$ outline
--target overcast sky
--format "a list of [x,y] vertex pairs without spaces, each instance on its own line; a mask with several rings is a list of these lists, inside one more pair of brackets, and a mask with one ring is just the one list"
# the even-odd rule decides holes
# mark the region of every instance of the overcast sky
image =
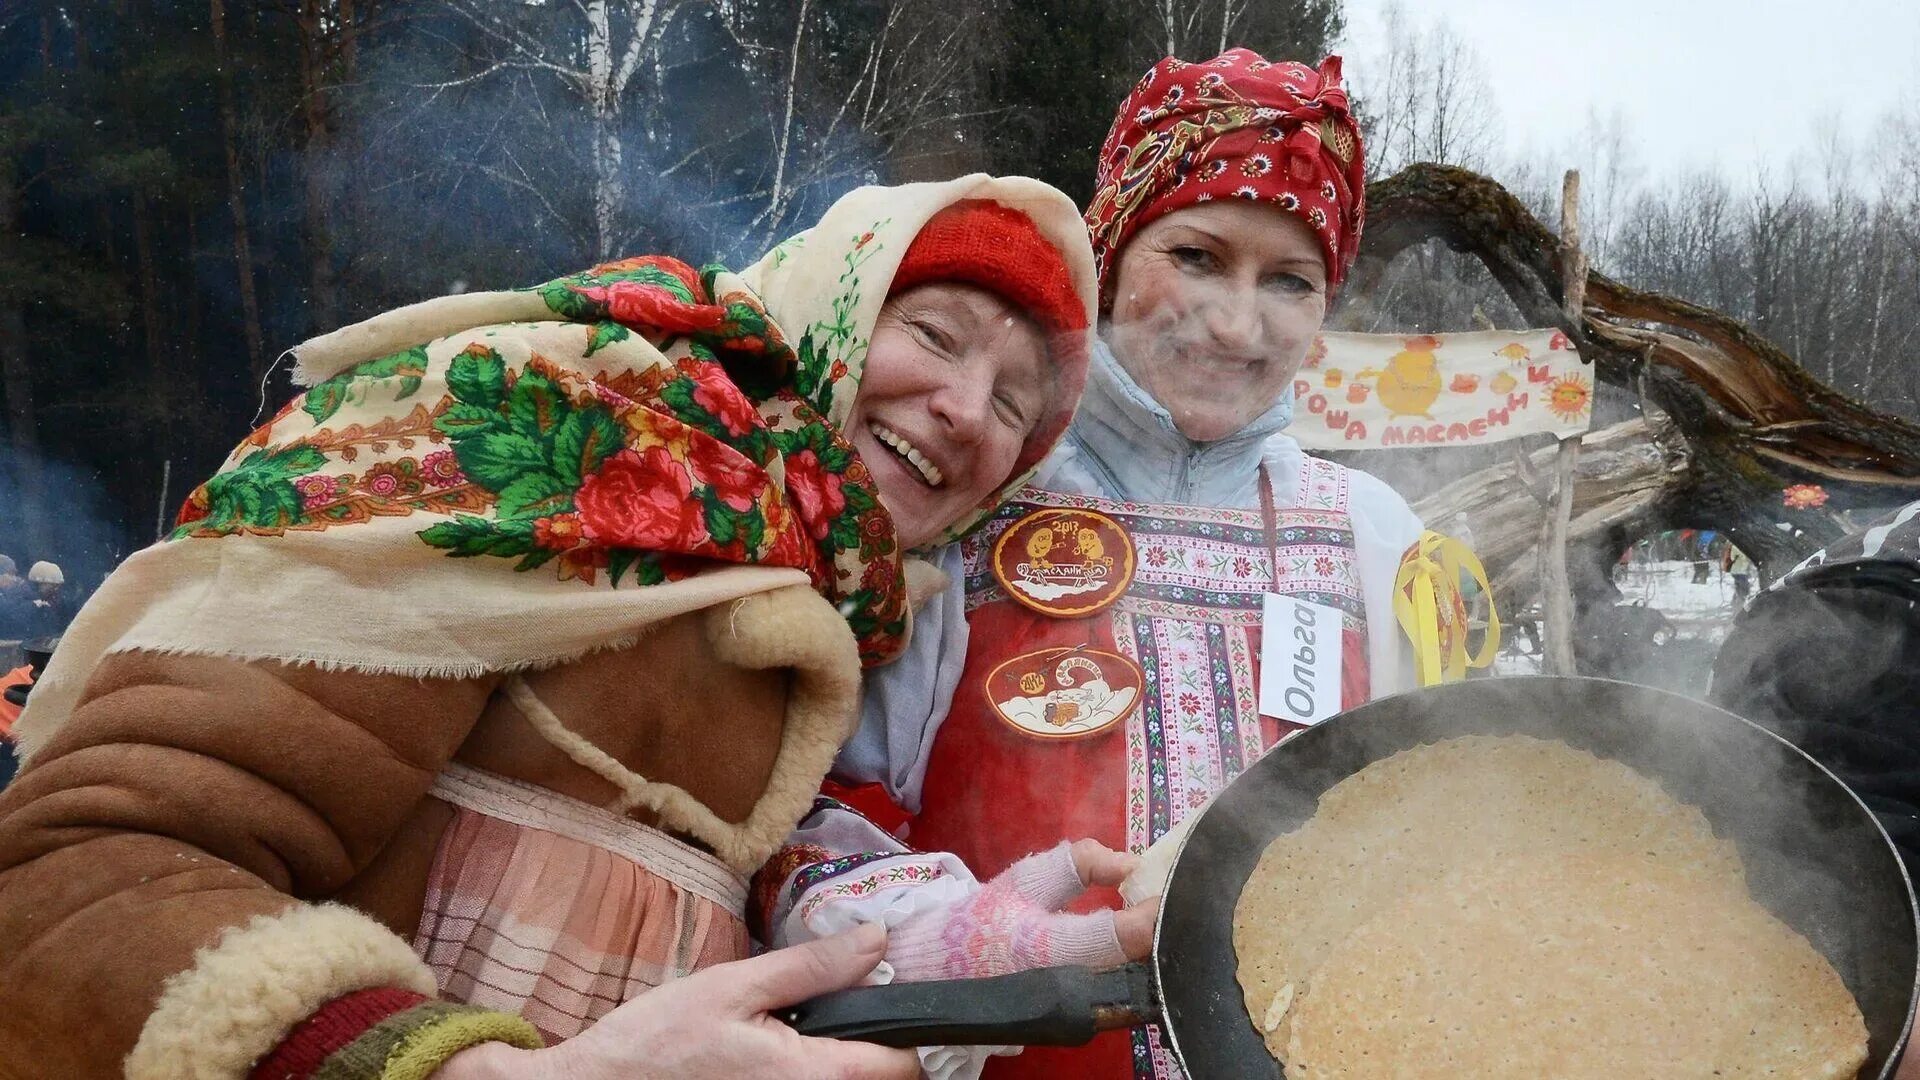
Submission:
[[[1618,108],[1642,166],[1655,174],[1718,165],[1731,176],[1750,176],[1755,164],[1813,144],[1818,128],[1839,123],[1852,140],[1864,140],[1887,109],[1920,91],[1920,2],[1910,0],[1622,0],[1546,3],[1529,0],[1414,0],[1403,7],[1419,25],[1441,16],[1477,51],[1487,73],[1509,154],[1530,159],[1555,155],[1584,125],[1591,109],[1604,117]],[[1357,63],[1363,61],[1388,0],[1346,0],[1349,28],[1344,50]],[[1348,66],[1357,88],[1364,91],[1365,67]]]

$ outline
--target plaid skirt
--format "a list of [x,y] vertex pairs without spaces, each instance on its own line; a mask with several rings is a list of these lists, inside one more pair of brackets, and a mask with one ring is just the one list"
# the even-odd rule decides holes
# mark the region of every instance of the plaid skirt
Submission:
[[748,956],[749,942],[743,916],[747,883],[719,860],[638,822],[533,785],[453,763],[437,780],[429,793],[454,807],[455,817],[439,844],[414,947],[434,972],[443,998],[518,1013],[536,1026],[551,1044],[576,1034],[618,1005],[660,984],[711,965]]

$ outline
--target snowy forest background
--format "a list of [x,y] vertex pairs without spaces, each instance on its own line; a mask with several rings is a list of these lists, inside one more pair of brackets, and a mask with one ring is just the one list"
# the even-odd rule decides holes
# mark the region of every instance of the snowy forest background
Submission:
[[[1634,133],[1609,116],[1570,117],[1564,145],[1510,161],[1488,95],[1488,67],[1449,25],[1394,11],[1375,40],[1348,41],[1338,0],[464,0],[4,0],[0,23],[0,554],[60,560],[83,591],[139,545],[246,432],[252,419],[293,392],[275,357],[295,342],[384,308],[449,291],[531,284],[614,255],[654,251],[741,263],[805,224],[836,195],[862,183],[938,178],[974,170],[1038,175],[1085,203],[1098,142],[1130,83],[1162,54],[1200,60],[1233,43],[1304,61],[1341,49],[1378,178],[1418,160],[1453,162],[1493,175],[1554,223],[1562,170],[1584,170],[1583,240],[1596,269],[1742,318],[1827,382],[1889,411],[1920,419],[1920,367],[1910,362],[1920,315],[1920,103],[1883,117],[1869,147],[1812,131],[1782,131],[1779,164],[1760,174],[1677,173],[1637,156]],[[1483,270],[1434,246],[1405,253],[1376,295],[1345,297],[1336,324],[1363,330],[1451,330],[1518,320]]]

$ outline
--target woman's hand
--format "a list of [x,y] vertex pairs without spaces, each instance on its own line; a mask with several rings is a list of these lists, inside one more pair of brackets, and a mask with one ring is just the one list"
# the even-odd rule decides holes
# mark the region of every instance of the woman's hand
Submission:
[[[1113,851],[1097,840],[1086,838],[1074,842],[1071,846],[1073,865],[1083,885],[1117,887],[1140,863],[1140,856]],[[1127,961],[1142,960],[1151,953],[1154,928],[1159,908],[1159,896],[1154,896],[1116,912],[1113,917],[1115,934]]]
[[814,996],[857,984],[883,958],[887,937],[881,926],[870,924],[845,934],[710,968],[651,990],[617,1008],[572,1040],[544,1050],[522,1051],[496,1042],[473,1047],[452,1057],[434,1074],[435,1080],[648,1080],[725,1078],[729,1080],[792,1080],[827,1076],[840,1080],[910,1080],[919,1076],[919,1060],[911,1050],[885,1048],[866,1043],[803,1037],[768,1013]]
[[966,899],[941,907],[916,912],[895,926],[887,959],[905,981],[990,977],[1050,966],[1076,965],[1107,969],[1150,952],[1155,906],[1149,903],[1119,912],[1104,908],[1083,915],[1061,910],[1092,885],[1116,885],[1137,864],[1137,857],[1115,853],[1094,840],[1083,840],[1022,858]]

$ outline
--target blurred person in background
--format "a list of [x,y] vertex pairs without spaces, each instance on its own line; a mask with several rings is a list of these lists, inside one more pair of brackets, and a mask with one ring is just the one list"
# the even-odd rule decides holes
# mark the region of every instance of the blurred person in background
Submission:
[[33,637],[56,637],[63,632],[72,615],[72,609],[65,596],[65,575],[59,566],[49,561],[38,561],[30,567],[26,580],[32,592],[29,632]]
[[1753,561],[1736,545],[1729,543],[1723,560],[1723,568],[1732,578],[1736,600],[1743,603],[1752,592]]
[[[1736,619],[1714,662],[1708,700],[1776,732],[1825,766],[1848,785],[1882,824],[1911,877],[1920,869],[1920,501],[1887,514],[1808,557],[1759,594]],[[1910,1043],[1899,1063],[1894,1080],[1920,1080],[1920,1055]]]
[[35,589],[18,574],[17,564],[10,556],[0,555],[0,640],[16,640],[29,636],[34,609]]

